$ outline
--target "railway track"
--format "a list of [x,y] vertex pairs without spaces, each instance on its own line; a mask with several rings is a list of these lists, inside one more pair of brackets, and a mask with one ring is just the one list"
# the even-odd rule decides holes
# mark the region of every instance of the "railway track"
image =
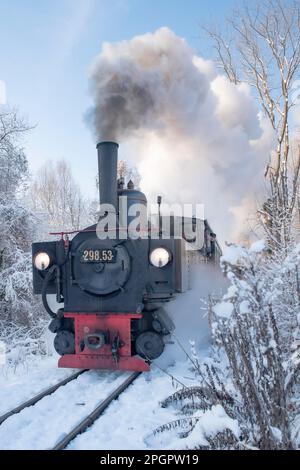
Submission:
[[[134,372],[129,376],[120,384],[103,400],[95,406],[95,408],[70,431],[65,434],[61,439],[56,442],[52,450],[64,450],[70,442],[77,436],[82,433],[96,421],[110,404],[114,400],[118,398],[127,388],[142,372]],[[83,373],[87,372],[87,370],[81,370],[62,380],[56,384],[48,388],[11,410],[0,416],[0,426],[10,417],[19,413],[27,408],[36,404],[45,397],[53,394],[60,388],[78,378]]]
[[58,442],[52,450],[61,450],[65,449],[70,442],[77,436],[82,433],[96,421],[110,404],[113,400],[117,399],[120,395],[142,372],[134,372],[120,385],[104,400],[85,418],[71,431],[62,439]]
[[78,377],[83,373],[88,370],[84,369],[77,372],[62,380],[56,384],[46,389],[25,402],[24,402],[13,409],[0,416],[0,425],[10,417],[20,412],[26,408],[34,405],[43,398],[55,392],[59,388],[74,380]]

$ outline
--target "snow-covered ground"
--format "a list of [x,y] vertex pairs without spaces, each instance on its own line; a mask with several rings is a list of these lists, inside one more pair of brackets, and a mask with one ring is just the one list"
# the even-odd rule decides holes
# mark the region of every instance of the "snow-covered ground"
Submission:
[[46,388],[57,383],[72,374],[71,370],[57,368],[57,357],[54,355],[50,357],[45,357],[40,360],[30,360],[24,365],[18,365],[16,368],[0,365],[0,415],[14,408],[20,404],[31,398]]
[[[50,449],[67,433],[86,416],[115,388],[128,376],[127,372],[88,371],[75,380],[60,388],[53,394],[44,398],[36,404],[7,419],[0,427],[0,449]],[[101,417],[83,434],[70,443],[67,449],[150,449],[159,447],[159,442],[151,437],[152,431],[157,427],[174,419],[174,410],[161,408],[160,402],[176,390],[171,378],[154,365],[150,372],[142,374],[119,398],[112,403]],[[23,369],[8,373],[0,370],[0,384],[1,390],[0,415],[4,413],[49,386],[72,374],[74,370],[58,369],[56,365],[56,356],[40,360],[39,364],[35,363],[29,364],[27,370]],[[188,377],[187,363],[183,360],[167,370],[186,385],[195,384],[192,372]],[[167,447],[175,445],[171,438]]]

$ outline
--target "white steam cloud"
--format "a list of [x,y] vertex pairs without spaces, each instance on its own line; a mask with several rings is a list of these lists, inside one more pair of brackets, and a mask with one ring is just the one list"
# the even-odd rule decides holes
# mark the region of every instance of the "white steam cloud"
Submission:
[[242,224],[254,208],[259,192],[262,188],[262,175],[272,142],[272,133],[258,112],[248,86],[244,84],[235,85],[217,73],[213,63],[197,56],[184,39],[178,37],[169,28],[162,28],[151,34],[147,34],[115,44],[105,43],[91,70],[91,88],[95,106],[89,112],[88,117],[93,126],[97,139],[117,141],[125,146],[128,153],[142,175],[141,187],[151,201],[158,194],[162,194],[166,203],[204,203],[207,217],[221,239],[234,238],[245,230]]

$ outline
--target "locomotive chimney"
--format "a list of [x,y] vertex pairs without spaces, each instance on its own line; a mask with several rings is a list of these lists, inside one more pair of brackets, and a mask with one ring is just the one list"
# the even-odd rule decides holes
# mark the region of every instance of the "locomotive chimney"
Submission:
[[99,189],[100,204],[110,204],[114,206],[117,211],[117,173],[118,151],[118,144],[114,142],[101,142],[97,144],[98,158]]

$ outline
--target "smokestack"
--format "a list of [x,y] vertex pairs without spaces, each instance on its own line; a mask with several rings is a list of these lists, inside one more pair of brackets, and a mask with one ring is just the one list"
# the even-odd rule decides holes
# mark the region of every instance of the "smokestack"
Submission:
[[97,144],[98,158],[99,189],[100,204],[110,204],[114,206],[117,211],[117,173],[118,151],[118,144],[114,142],[101,142]]

